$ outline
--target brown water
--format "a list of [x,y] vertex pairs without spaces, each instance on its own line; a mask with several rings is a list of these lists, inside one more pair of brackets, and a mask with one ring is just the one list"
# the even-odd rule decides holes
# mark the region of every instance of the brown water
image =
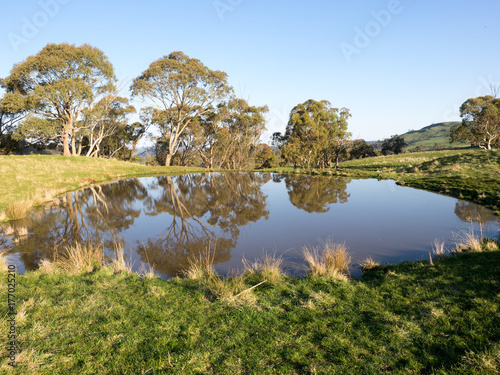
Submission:
[[[303,246],[321,246],[328,242],[345,242],[355,264],[369,257],[383,264],[412,260],[428,259],[434,239],[444,240],[448,249],[452,249],[454,234],[472,229],[479,233],[481,226],[486,236],[496,237],[499,229],[498,221],[491,211],[475,204],[420,190],[397,186],[393,181],[355,180],[327,177],[242,173],[214,173],[164,177],[151,177],[126,180],[69,193],[52,204],[33,212],[29,218],[0,226],[0,246],[18,266],[20,272],[36,269],[41,258],[53,259],[55,251],[59,257],[69,243],[90,239],[104,242],[106,255],[112,257],[116,247],[123,247],[129,264],[137,271],[149,264],[164,278],[176,276],[187,267],[189,257],[206,252],[207,247],[216,245],[215,258],[215,270],[224,275],[243,269],[242,259],[251,261],[267,253],[284,257],[286,270],[292,274],[303,274],[304,268],[301,252]],[[480,224],[467,221],[471,218],[479,218]],[[359,268],[352,268],[353,275],[360,275]]]

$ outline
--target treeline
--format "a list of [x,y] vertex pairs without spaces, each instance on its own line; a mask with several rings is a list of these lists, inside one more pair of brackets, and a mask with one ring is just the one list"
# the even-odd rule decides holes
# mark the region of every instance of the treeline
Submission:
[[245,100],[235,97],[232,88],[228,85],[226,73],[209,69],[198,60],[190,58],[181,52],[174,52],[154,62],[138,77],[134,79],[130,88],[131,98],[142,98],[147,105],[139,111],[140,122],[131,122],[131,116],[138,112],[118,88],[113,66],[101,50],[88,45],[77,46],[64,44],[49,44],[38,53],[15,65],[8,76],[0,81],[5,93],[0,101],[0,146],[2,154],[17,153],[28,147],[59,152],[66,156],[111,157],[128,160],[133,159],[139,139],[154,128],[159,135],[154,138],[154,160],[165,165],[177,164],[186,165],[195,163],[211,168],[227,168],[236,169],[253,168],[260,151],[266,151],[259,141],[265,128],[265,114],[268,108],[251,106]]
[[[211,168],[244,169],[285,165],[300,165],[329,167],[346,157],[374,156],[373,149],[363,141],[352,142],[347,128],[348,108],[336,109],[327,102],[310,100],[295,107],[292,111],[285,135],[273,138],[273,147],[260,141],[265,128],[267,107],[252,106],[244,100],[235,96],[226,73],[210,69],[201,62],[180,52],[174,52],[155,61],[130,84],[130,97],[144,100],[145,107],[137,111],[118,86],[113,66],[102,51],[89,45],[76,46],[64,43],[49,44],[38,53],[15,65],[8,76],[0,81],[5,93],[0,100],[0,153],[19,153],[25,150],[61,153],[66,156],[111,157],[133,161],[139,139],[154,130],[153,145],[146,162],[164,165],[196,165]],[[138,114],[141,121],[131,122],[133,114]]]
[[[151,63],[143,73],[133,80],[129,88],[132,99],[142,99],[146,105],[138,113],[140,121],[132,122],[132,115],[138,112],[118,86],[113,66],[102,51],[89,45],[77,46],[64,43],[49,44],[38,53],[15,65],[8,76],[0,81],[0,85],[6,93],[0,98],[0,154],[19,153],[27,148],[57,152],[67,156],[112,157],[125,160],[134,160],[139,140],[154,129],[153,149],[146,162],[164,165],[195,165],[209,168],[246,169],[284,165],[311,167],[337,167],[342,160],[374,156],[379,153],[363,140],[352,140],[348,129],[349,109],[335,108],[327,101],[309,100],[293,108],[284,134],[274,132],[270,146],[260,141],[266,125],[267,106],[252,106],[243,99],[236,97],[225,72],[211,70],[198,60],[179,52],[173,52]],[[467,100],[461,108],[462,125],[452,130],[452,140],[463,141],[488,149],[500,145],[499,123],[500,100],[490,96]],[[384,141],[380,154],[402,153],[406,144],[400,135]]]

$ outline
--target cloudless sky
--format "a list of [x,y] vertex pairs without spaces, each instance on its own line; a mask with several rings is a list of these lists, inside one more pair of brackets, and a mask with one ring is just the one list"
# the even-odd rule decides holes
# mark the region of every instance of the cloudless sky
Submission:
[[[349,128],[355,138],[376,140],[439,122],[460,120],[458,108],[467,98],[489,94],[488,82],[500,84],[500,1],[496,0],[363,0],[357,1],[335,0],[284,1],[244,0],[173,0],[110,1],[101,0],[0,0],[2,19],[0,26],[0,77],[7,77],[13,65],[38,52],[48,43],[90,44],[101,49],[110,59],[127,95],[129,82],[144,71],[151,62],[173,51],[181,50],[191,57],[199,59],[211,69],[225,71],[237,95],[249,101],[251,105],[269,105],[267,130],[264,141],[275,131],[284,131],[291,108],[307,99],[328,100],[336,107],[348,107],[352,113]],[[143,105],[136,101],[136,107]]]

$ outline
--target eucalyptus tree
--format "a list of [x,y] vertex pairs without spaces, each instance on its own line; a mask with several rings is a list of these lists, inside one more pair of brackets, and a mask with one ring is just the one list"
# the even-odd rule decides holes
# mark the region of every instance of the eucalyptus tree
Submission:
[[460,106],[460,114],[462,118],[462,124],[452,127],[450,135],[452,142],[456,141],[469,142],[473,145],[487,150],[500,146],[500,100],[491,95],[469,99]]
[[[21,97],[14,97],[10,95],[0,97],[0,136],[4,136],[8,134],[12,134],[16,126],[25,116],[27,104],[25,99]],[[5,88],[4,80],[0,78],[0,87]]]
[[285,160],[294,164],[294,166],[299,164],[308,167],[312,166],[327,167],[331,167],[335,159],[335,167],[338,167],[340,157],[341,153],[345,151],[350,142],[351,135],[347,130],[348,125],[347,120],[351,116],[349,110],[345,108],[338,109],[331,106],[330,102],[325,100],[321,101],[309,100],[292,108],[284,137],[278,133],[273,134],[273,141],[282,144],[282,155]]
[[[6,99],[2,96],[0,99],[0,153],[10,153],[14,151],[20,151],[20,143],[12,137],[15,130],[20,121],[24,119],[26,115],[26,101],[22,98],[14,98],[8,95]],[[4,87],[3,80],[0,78],[0,87]]]
[[219,168],[240,169],[253,168],[253,165],[261,135],[265,129],[265,119],[264,115],[268,110],[267,106],[258,107],[249,105],[244,99],[232,98],[218,104],[217,108],[200,117],[197,126],[193,128],[194,137],[193,141],[196,145],[201,159],[204,165],[209,168]]
[[234,99],[224,103],[221,107],[221,129],[223,153],[222,165],[227,168],[240,170],[247,168],[253,168],[254,159],[259,141],[262,134],[265,129],[265,119],[264,115],[268,110],[268,106],[257,107],[251,106],[243,99]]
[[80,46],[63,43],[61,44],[49,44],[35,55],[14,66],[10,74],[4,81],[7,92],[5,99],[13,103],[17,102],[26,104],[31,114],[28,121],[20,126],[20,134],[25,134],[33,136],[40,134],[47,138],[57,139],[63,142],[63,154],[67,156],[78,154],[76,144],[82,124],[81,119],[82,111],[108,92],[114,90],[115,77],[113,67],[102,51],[87,44]]
[[231,94],[232,89],[227,82],[227,73],[211,70],[196,59],[189,57],[182,52],[178,51],[165,56],[154,62],[138,77],[134,79],[131,89],[133,96],[137,96],[147,100],[152,104],[153,111],[147,110],[151,117],[151,123],[159,127],[162,139],[166,144],[165,166],[169,166],[173,157],[179,150],[182,135],[186,132],[190,124],[198,117],[207,113]]
[[[127,129],[129,129],[128,118],[129,114],[135,113],[135,108],[129,104],[128,99],[116,95],[116,93],[110,93],[98,101],[92,106],[85,109],[83,113],[82,125],[82,134],[84,137],[86,156],[98,157],[103,150],[105,144],[107,146],[108,156],[112,156],[127,145],[123,142],[119,142],[119,137],[123,140],[129,136]],[[108,149],[114,144],[116,145],[114,150]],[[114,138],[114,141],[103,142],[111,138]]]

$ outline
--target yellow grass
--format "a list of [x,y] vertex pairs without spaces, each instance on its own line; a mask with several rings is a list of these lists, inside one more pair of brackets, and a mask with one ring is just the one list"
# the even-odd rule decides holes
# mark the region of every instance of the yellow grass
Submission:
[[380,264],[372,259],[371,256],[360,263],[360,265],[363,271],[367,271],[372,270],[380,266]]
[[109,265],[115,274],[123,271],[130,272],[132,268],[132,264],[131,264],[125,260],[125,256],[124,251],[122,246],[117,245],[115,248],[115,256],[114,258]]
[[102,267],[105,261],[102,243],[96,243],[89,241],[84,244],[76,243],[70,246],[66,247],[66,251],[61,256],[57,263],[63,270],[69,273],[76,274],[80,273],[91,272]]
[[458,252],[471,251],[478,252],[482,251],[482,245],[481,247],[482,239],[482,228],[481,230],[481,234],[477,235],[472,226],[467,230],[463,230],[457,233],[454,233],[453,235],[455,243],[455,247],[454,252]]
[[250,262],[243,258],[243,262],[245,269],[245,271],[251,273],[259,273],[262,277],[268,281],[273,282],[278,281],[283,279],[284,275],[282,268],[283,259],[280,257],[276,257],[276,254],[271,254],[265,253],[263,257],[252,262]]
[[494,251],[498,250],[498,244],[495,242],[491,240],[490,240],[486,242],[485,246],[486,250],[490,251]]
[[183,270],[184,275],[190,279],[199,280],[207,279],[217,274],[214,269],[214,264],[216,249],[216,242],[212,250],[211,242],[210,242],[205,251],[197,255],[193,255],[188,258],[188,263],[189,265],[187,269]]
[[308,265],[310,274],[330,277],[343,280],[347,280],[349,273],[349,267],[351,263],[351,257],[347,251],[345,244],[329,244],[327,243],[322,251],[319,251],[315,246],[311,249],[307,247],[303,247],[303,255]]
[[32,202],[27,200],[22,200],[18,201],[12,202],[7,205],[5,212],[5,216],[10,220],[17,220],[25,218],[31,209],[32,207]]

